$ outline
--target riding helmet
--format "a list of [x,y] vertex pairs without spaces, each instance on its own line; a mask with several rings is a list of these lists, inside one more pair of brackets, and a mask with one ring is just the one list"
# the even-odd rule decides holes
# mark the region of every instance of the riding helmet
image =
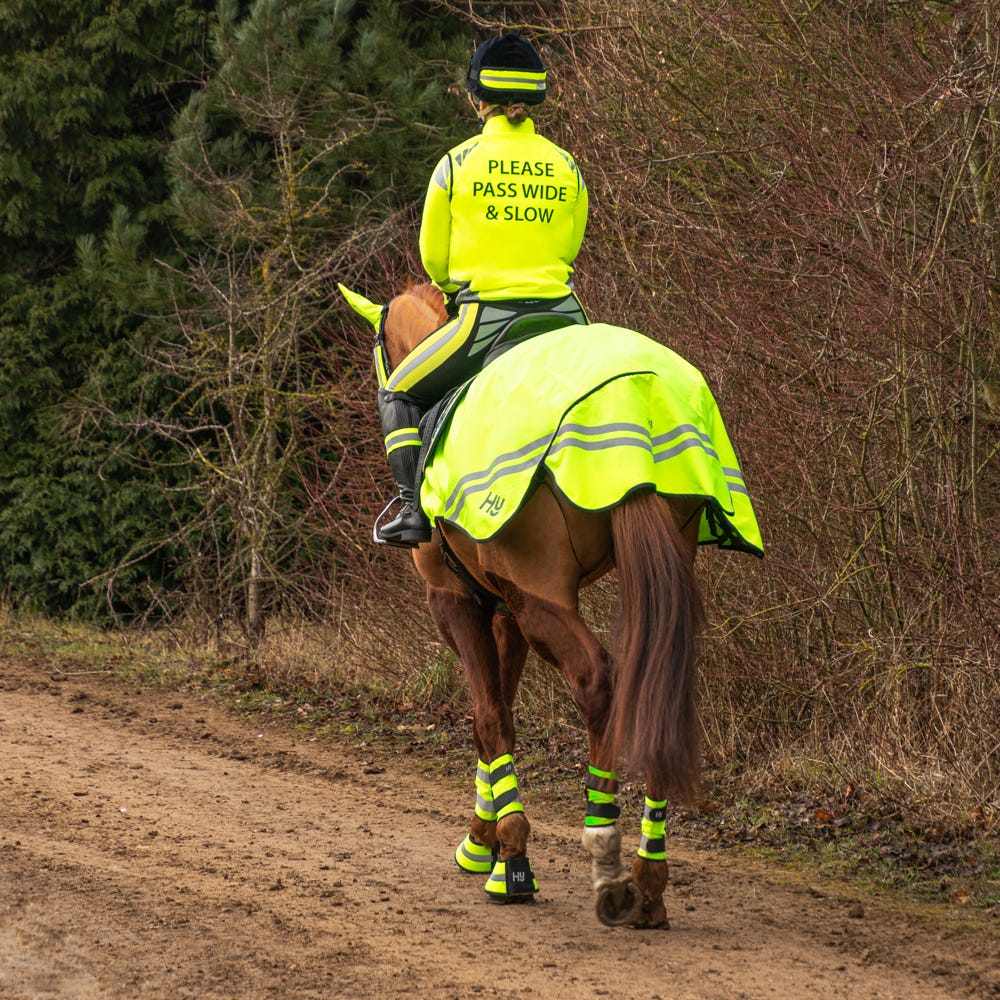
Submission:
[[515,33],[509,33],[488,40],[477,47],[470,62],[466,81],[469,92],[475,97],[490,104],[508,104],[517,102],[532,105],[540,104],[546,97],[546,72],[540,56],[533,44]]

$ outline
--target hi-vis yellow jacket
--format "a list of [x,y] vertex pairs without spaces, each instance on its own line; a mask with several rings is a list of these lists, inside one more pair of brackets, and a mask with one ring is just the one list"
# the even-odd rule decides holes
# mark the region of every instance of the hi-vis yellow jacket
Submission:
[[489,119],[480,134],[454,148],[440,160],[427,189],[419,241],[422,262],[430,278],[447,293],[465,287],[483,301],[564,298],[570,291],[571,265],[581,247],[588,214],[588,197],[585,183],[572,156],[536,132],[531,118],[513,126],[502,114]]

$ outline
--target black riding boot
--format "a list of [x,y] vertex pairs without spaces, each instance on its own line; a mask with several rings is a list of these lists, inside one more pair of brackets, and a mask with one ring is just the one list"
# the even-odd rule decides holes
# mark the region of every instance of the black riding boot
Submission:
[[381,542],[406,547],[414,547],[431,538],[430,523],[420,507],[416,481],[420,450],[419,421],[422,410],[404,393],[392,392],[379,388],[378,403],[390,468],[396,481],[403,507],[399,514],[391,521],[376,529],[376,539]]

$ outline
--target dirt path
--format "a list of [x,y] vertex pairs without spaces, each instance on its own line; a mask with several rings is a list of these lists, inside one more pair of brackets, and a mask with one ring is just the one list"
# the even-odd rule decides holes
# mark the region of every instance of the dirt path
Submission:
[[906,921],[851,893],[790,886],[788,879],[725,857],[675,845],[668,905],[674,928],[666,933],[603,928],[595,919],[579,832],[528,806],[536,834],[532,858],[543,892],[534,907],[495,907],[485,902],[479,878],[458,872],[451,853],[464,831],[472,793],[405,782],[406,760],[374,762],[338,746],[253,726],[205,700],[131,689],[91,675],[51,676],[42,665],[14,662],[0,655],[0,998],[369,998],[408,995],[436,998],[738,998],[742,997],[939,998],[1000,996],[1000,948],[996,939]]

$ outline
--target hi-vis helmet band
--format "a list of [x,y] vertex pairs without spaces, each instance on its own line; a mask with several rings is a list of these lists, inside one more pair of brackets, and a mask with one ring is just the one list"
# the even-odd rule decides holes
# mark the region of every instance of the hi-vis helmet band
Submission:
[[545,92],[546,86],[546,71],[539,72],[526,70],[507,70],[484,68],[479,72],[479,82],[482,87],[490,90],[513,91],[523,91],[527,93]]

